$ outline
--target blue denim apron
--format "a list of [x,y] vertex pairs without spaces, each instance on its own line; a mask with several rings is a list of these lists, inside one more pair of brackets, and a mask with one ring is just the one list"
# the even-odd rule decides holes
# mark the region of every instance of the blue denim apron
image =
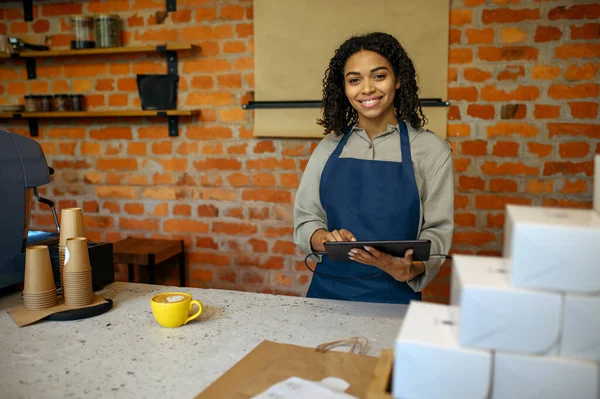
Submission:
[[[322,173],[320,185],[320,199],[326,213],[329,231],[346,229],[353,233],[358,240],[411,240],[417,238],[420,218],[420,201],[412,161],[407,128],[405,122],[399,121],[402,162],[381,161],[339,157],[351,133],[351,129],[345,134],[328,160]],[[352,261],[344,262],[331,262],[326,255],[316,267],[316,272],[347,278],[359,278],[343,280],[314,273],[307,295],[309,297],[358,301],[408,304],[412,300],[421,300],[421,293],[416,293],[404,282],[400,282],[375,267]],[[369,278],[380,273],[379,277]]]

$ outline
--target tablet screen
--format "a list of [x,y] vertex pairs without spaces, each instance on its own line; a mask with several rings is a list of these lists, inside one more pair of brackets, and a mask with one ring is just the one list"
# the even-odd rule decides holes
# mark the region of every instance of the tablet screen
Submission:
[[336,262],[349,262],[348,252],[354,248],[364,249],[365,246],[370,246],[381,252],[385,253],[392,256],[401,258],[405,256],[405,252],[410,249],[413,249],[413,261],[425,261],[429,260],[431,240],[402,240],[400,241],[353,241],[327,242],[324,244],[329,260]]

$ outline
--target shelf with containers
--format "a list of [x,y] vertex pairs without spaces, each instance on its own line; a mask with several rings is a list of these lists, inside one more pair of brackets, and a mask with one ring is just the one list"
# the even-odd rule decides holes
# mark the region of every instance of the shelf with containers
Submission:
[[[178,93],[178,52],[187,51],[194,52],[200,50],[198,46],[185,43],[170,43],[155,45],[121,46],[120,36],[116,43],[103,44],[96,49],[94,42],[77,41],[81,38],[76,36],[71,45],[71,49],[32,51],[25,49],[9,54],[0,54],[0,59],[21,59],[25,61],[28,79],[37,79],[36,60],[40,58],[89,56],[98,56],[114,54],[149,53],[155,52],[166,56],[167,65],[167,75],[138,75],[138,89],[143,110],[128,109],[116,111],[87,111],[80,109],[56,109],[50,112],[43,108],[43,112],[0,112],[0,119],[27,119],[31,136],[38,136],[38,119],[57,118],[121,117],[167,117],[169,136],[173,137],[178,136],[179,117],[192,117],[200,114],[200,110],[195,109],[187,110],[175,110]],[[167,11],[175,11],[176,1],[167,1]],[[89,35],[89,25],[78,34]],[[29,97],[46,97],[44,96],[25,96]],[[117,34],[120,35],[120,27]]]

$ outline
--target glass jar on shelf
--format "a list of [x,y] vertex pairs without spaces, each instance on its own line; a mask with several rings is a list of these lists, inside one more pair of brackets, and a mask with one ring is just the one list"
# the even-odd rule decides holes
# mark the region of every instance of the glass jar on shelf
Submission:
[[98,48],[122,47],[121,28],[121,19],[116,15],[99,15],[94,18],[94,31],[97,49]]
[[95,43],[93,37],[93,27],[94,21],[92,17],[88,16],[71,16],[70,19],[71,29],[73,36],[73,40],[71,40],[71,49],[78,49],[95,48]]

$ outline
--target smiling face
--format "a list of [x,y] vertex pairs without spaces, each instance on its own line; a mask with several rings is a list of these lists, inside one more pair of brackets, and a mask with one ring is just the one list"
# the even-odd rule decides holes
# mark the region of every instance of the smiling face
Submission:
[[366,124],[373,125],[380,125],[384,128],[388,124],[396,125],[397,121],[394,112],[394,102],[395,92],[400,86],[395,77],[390,63],[384,56],[372,51],[362,50],[349,57],[344,67],[344,79],[345,93],[352,107],[359,113],[359,127]]

